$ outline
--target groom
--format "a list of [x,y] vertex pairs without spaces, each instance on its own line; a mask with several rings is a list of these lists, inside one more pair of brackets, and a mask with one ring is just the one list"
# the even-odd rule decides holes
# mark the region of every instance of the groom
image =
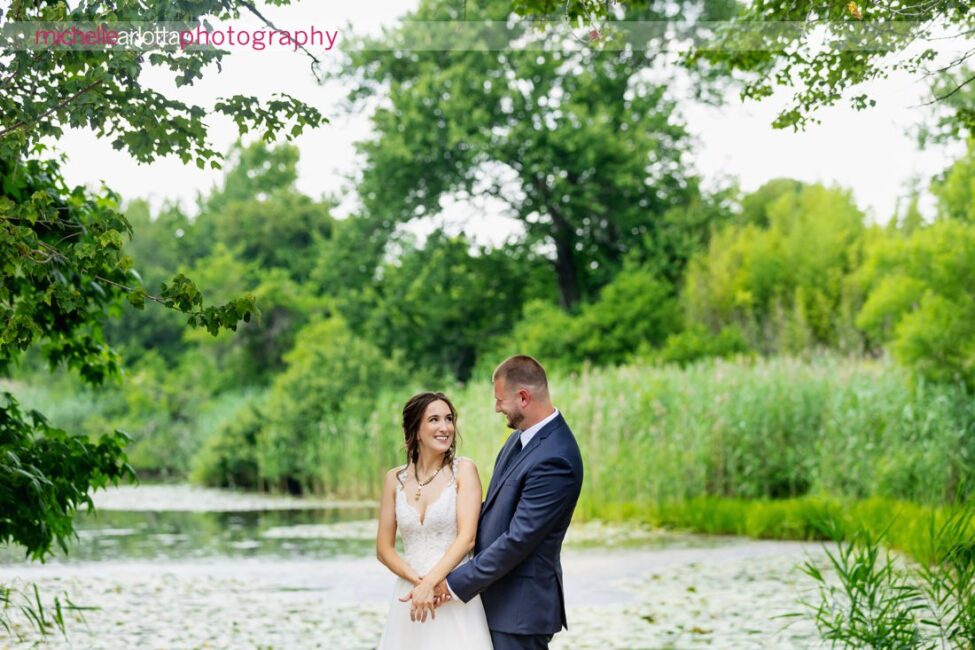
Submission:
[[493,374],[495,409],[506,416],[508,426],[515,430],[500,452],[480,514],[474,557],[451,572],[446,580],[450,593],[465,602],[480,594],[495,650],[546,648],[553,635],[567,625],[564,602],[560,550],[582,487],[583,465],[578,445],[567,423],[551,403],[545,371],[533,357],[518,354],[504,361]]

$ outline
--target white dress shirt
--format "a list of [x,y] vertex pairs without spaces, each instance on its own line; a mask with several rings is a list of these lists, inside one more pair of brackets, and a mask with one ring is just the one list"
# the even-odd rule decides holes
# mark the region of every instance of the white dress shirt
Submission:
[[559,415],[558,409],[555,409],[552,414],[551,414],[536,424],[521,432],[520,438],[522,445],[522,449],[524,449],[537,432],[547,424]]

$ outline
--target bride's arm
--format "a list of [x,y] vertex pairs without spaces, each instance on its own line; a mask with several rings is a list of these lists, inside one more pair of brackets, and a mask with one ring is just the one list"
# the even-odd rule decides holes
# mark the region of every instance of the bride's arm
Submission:
[[474,547],[482,496],[482,488],[476,467],[472,461],[463,458],[458,464],[457,479],[457,537],[436,565],[424,576],[422,580],[412,592],[413,601],[419,607],[421,603],[429,604],[433,602],[433,595],[435,587],[446,578],[449,572],[455,568]]
[[419,576],[399,554],[395,549],[396,527],[395,502],[398,467],[388,471],[385,479],[380,507],[379,520],[376,545],[378,560],[398,576],[416,585],[420,582]]

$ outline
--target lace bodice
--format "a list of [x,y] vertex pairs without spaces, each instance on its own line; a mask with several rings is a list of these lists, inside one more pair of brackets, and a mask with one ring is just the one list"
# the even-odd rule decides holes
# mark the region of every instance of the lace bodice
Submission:
[[422,524],[418,510],[409,503],[403,487],[402,472],[396,488],[395,512],[398,529],[403,542],[405,559],[416,572],[423,575],[430,571],[443,556],[457,536],[456,505],[457,490],[456,481],[458,459],[452,461],[450,479],[439,495],[426,509]]

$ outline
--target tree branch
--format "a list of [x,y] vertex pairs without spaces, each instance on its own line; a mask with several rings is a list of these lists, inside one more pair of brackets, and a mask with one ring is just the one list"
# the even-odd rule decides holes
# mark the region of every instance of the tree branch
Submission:
[[961,90],[964,87],[975,80],[975,75],[973,75],[959,84],[951,91],[941,96],[937,96],[932,100],[926,103],[925,105],[930,105],[939,101],[943,101],[951,97]]
[[79,97],[102,83],[105,80],[99,79],[90,84],[46,111],[34,119],[27,121],[21,121],[0,131],[0,138],[4,137],[10,133],[29,125],[34,124],[51,114],[60,110]]
[[[94,278],[117,288],[128,293],[135,291],[132,287],[119,283],[99,275],[95,275]],[[148,299],[163,305],[168,306],[165,300],[159,297],[153,295],[146,292],[144,296]]]
[[[281,31],[268,19],[248,0],[239,0],[240,5],[246,8],[266,25],[276,31]],[[324,79],[320,77],[320,67],[321,63],[319,59],[312,54],[303,44],[299,47],[312,61],[311,68],[314,75],[319,83],[323,83]]]

